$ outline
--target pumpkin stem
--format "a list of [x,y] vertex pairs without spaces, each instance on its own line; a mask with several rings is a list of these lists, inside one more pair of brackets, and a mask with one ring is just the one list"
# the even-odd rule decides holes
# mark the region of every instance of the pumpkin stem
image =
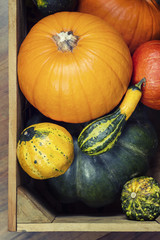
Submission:
[[78,36],[75,36],[72,31],[65,32],[63,31],[59,33],[57,33],[57,34],[53,36],[54,41],[55,41],[58,48],[58,50],[62,51],[63,52],[71,51],[72,52],[74,48],[77,44],[78,40]]

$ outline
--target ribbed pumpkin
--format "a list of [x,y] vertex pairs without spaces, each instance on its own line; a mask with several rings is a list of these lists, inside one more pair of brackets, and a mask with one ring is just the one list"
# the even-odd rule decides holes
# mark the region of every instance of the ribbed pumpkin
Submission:
[[72,137],[68,131],[64,128],[56,124],[50,123],[40,123],[38,124],[34,124],[24,129],[21,134],[17,146],[17,157],[20,164],[23,169],[27,174],[33,178],[38,179],[45,179],[49,178],[56,177],[65,173],[70,166],[73,160],[74,156],[74,152],[73,141]]
[[129,47],[130,51],[133,53],[136,48],[141,44],[147,41],[154,39],[160,39],[160,9],[159,0],[100,0],[95,0],[97,1],[89,0],[80,0],[79,11],[92,14],[100,17],[109,23],[117,29],[122,35],[126,42]]
[[54,120],[75,123],[85,122],[101,116],[111,111],[119,103],[127,89],[131,78],[132,70],[132,61],[128,47],[122,38],[116,30],[101,19],[92,15],[75,12],[59,12],[44,18],[35,25],[28,34],[21,45],[18,56],[18,74],[19,86],[27,100],[44,115]]

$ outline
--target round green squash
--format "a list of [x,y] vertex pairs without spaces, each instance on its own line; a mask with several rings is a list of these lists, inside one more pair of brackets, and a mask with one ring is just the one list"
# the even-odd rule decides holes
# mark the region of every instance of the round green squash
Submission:
[[128,219],[133,220],[137,220],[141,221],[148,220],[155,220],[160,214],[160,187],[158,183],[154,178],[145,176],[141,176],[141,177],[134,178],[125,183],[122,190],[121,197],[121,202],[122,208]]
[[136,111],[128,121],[119,139],[114,146],[114,147],[107,152],[94,156],[90,156],[82,152],[78,146],[77,139],[77,134],[74,138],[74,131],[72,134],[74,141],[74,161],[68,170],[61,176],[47,180],[47,183],[51,193],[62,203],[72,203],[77,201],[81,201],[91,207],[101,207],[112,203],[119,198],[120,200],[120,193],[124,184],[134,177],[144,175],[148,169],[149,165],[149,160],[157,146],[157,137],[154,128],[148,120],[141,108],[137,107]]

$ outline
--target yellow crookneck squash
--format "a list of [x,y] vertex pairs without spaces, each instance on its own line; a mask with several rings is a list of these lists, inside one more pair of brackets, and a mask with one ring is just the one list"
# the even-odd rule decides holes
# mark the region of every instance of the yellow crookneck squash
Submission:
[[74,157],[74,152],[73,141],[72,137],[68,131],[64,128],[56,124],[46,122],[42,123],[34,124],[26,128],[21,132],[17,146],[17,157],[20,165],[27,174],[31,177],[35,179],[46,179],[59,176],[65,173],[70,166],[73,161]]
[[20,88],[27,100],[44,115],[54,120],[75,123],[80,123],[95,119],[109,112],[119,104],[127,89],[131,78],[132,70],[132,59],[128,47],[118,32],[114,28],[98,17],[87,14],[76,12],[59,12],[44,18],[34,25],[24,40],[20,47],[18,58],[18,78]]

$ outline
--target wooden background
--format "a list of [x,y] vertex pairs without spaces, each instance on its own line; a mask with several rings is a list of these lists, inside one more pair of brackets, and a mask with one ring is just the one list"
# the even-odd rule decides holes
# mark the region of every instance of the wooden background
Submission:
[[89,233],[83,232],[67,232],[59,233],[61,232],[39,233],[26,233],[24,232],[20,233],[12,232],[8,232],[8,199],[8,180],[7,182],[8,174],[8,126],[8,90],[8,4],[7,0],[0,0],[0,240],[7,240],[11,239],[22,240],[29,239],[34,240],[39,239],[47,240],[51,239],[56,240],[94,240],[98,239],[103,240],[134,240],[132,239],[141,240],[158,240],[160,236],[160,233],[152,233],[154,232],[146,233],[122,233],[114,232],[116,233],[100,232]]

